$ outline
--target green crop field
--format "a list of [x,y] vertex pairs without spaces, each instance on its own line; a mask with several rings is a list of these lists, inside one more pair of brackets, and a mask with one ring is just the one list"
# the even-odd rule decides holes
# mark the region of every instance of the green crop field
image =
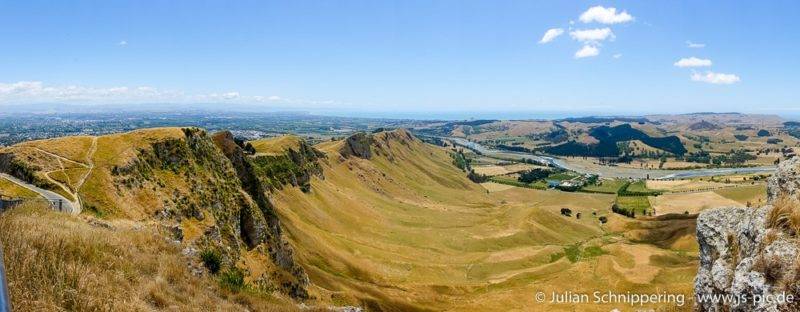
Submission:
[[597,184],[585,186],[582,190],[593,192],[603,193],[616,194],[619,189],[625,184],[625,181],[617,179],[611,180],[599,180]]
[[644,196],[617,196],[616,203],[619,208],[628,211],[633,211],[636,216],[646,215],[651,209],[651,206],[648,197]]

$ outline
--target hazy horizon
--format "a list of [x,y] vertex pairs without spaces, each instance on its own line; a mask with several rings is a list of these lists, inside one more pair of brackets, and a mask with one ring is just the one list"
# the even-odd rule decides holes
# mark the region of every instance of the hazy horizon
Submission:
[[204,103],[184,103],[180,104],[166,103],[118,104],[91,104],[87,105],[77,104],[48,103],[46,104],[7,105],[0,112],[0,116],[27,115],[48,115],[130,113],[173,113],[177,112],[194,113],[202,113],[215,112],[237,114],[245,113],[268,114],[305,114],[334,117],[388,119],[445,120],[495,119],[504,120],[528,120],[535,119],[550,120],[574,117],[611,117],[659,115],[679,115],[709,113],[722,114],[731,113],[765,115],[775,115],[788,120],[800,120],[800,112],[753,112],[731,111],[709,111],[703,110],[679,112],[637,111],[563,110],[433,110],[428,111],[422,110],[415,111],[371,109],[356,110],[346,109],[332,109],[274,108],[259,105]]

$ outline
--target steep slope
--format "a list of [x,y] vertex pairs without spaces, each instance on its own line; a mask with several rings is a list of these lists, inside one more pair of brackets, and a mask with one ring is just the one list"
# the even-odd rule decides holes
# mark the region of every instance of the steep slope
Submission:
[[[3,152],[10,165],[0,169],[24,168],[6,172],[24,179],[34,180],[48,172],[55,159],[83,158],[84,164],[90,164],[81,179],[86,180],[75,191],[82,201],[85,212],[101,217],[156,223],[180,243],[193,264],[200,267],[202,258],[208,267],[208,259],[219,259],[215,266],[226,274],[241,275],[251,288],[263,291],[279,290],[296,298],[306,298],[307,279],[301,267],[294,262],[291,248],[283,239],[278,219],[262,188],[253,187],[253,167],[229,134],[218,135],[214,141],[201,129],[159,128],[98,137],[95,144],[90,144],[84,154],[77,152],[72,157],[53,147],[68,145],[59,139],[33,142],[12,147]],[[63,138],[70,142],[76,138]]]
[[204,311],[299,311],[291,300],[271,298],[252,292],[233,292],[229,287],[198,275],[195,268],[188,267],[180,245],[164,239],[158,226],[121,220],[106,221],[54,212],[36,202],[30,202],[0,214],[0,244],[3,248],[5,267],[13,311],[21,312],[56,311]]
[[[657,234],[652,234],[646,220],[637,228],[637,240],[659,239],[667,249],[646,245],[636,245],[614,232],[626,232],[630,221],[609,212],[614,195],[541,191],[517,188],[491,194],[466,178],[465,173],[454,166],[448,151],[422,142],[403,129],[373,134],[359,134],[345,140],[322,143],[316,147],[327,155],[327,161],[321,162],[325,178],[312,177],[308,193],[296,188],[283,188],[271,197],[299,260],[309,275],[311,296],[331,304],[361,306],[373,311],[449,310],[468,311],[530,309],[569,310],[573,305],[552,305],[535,302],[533,295],[538,291],[586,291],[592,289],[651,290],[667,288],[682,293],[690,292],[694,265],[692,258],[684,255],[685,227],[667,225],[670,220],[657,220]],[[582,214],[581,218],[561,216],[559,210],[565,207]],[[607,228],[598,221],[598,216],[607,216],[619,230]],[[615,306],[586,304],[582,309],[607,311]]]

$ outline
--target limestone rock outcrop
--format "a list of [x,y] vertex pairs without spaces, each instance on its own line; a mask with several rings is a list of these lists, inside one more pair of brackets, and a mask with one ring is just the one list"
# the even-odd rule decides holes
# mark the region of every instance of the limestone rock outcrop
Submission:
[[712,209],[702,212],[697,219],[697,238],[700,249],[700,263],[695,281],[695,307],[700,311],[800,311],[800,266],[798,260],[798,234],[770,223],[771,213],[782,197],[797,199],[800,182],[800,157],[782,162],[774,176],[768,180],[768,190],[770,204],[759,208],[722,208]]

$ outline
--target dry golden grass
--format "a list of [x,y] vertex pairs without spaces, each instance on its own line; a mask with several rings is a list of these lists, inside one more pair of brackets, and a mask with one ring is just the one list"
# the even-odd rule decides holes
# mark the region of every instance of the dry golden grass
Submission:
[[289,301],[243,292],[235,293],[220,289],[212,279],[193,276],[187,266],[187,259],[181,255],[180,247],[163,237],[153,226],[137,223],[111,223],[111,228],[91,225],[82,219],[49,211],[45,206],[36,202],[29,202],[0,215],[0,239],[4,251],[9,290],[14,311],[150,311],[154,310],[195,311],[221,310],[292,311],[297,310]]
[[497,183],[493,182],[484,182],[486,183],[481,183],[481,187],[482,186],[489,192],[498,192],[507,190],[512,189],[515,187],[511,185]]
[[508,165],[493,165],[475,166],[471,168],[478,174],[490,176],[494,176],[515,173],[539,167],[544,169],[545,167],[519,163]]
[[150,143],[170,138],[182,138],[184,135],[181,128],[152,128],[148,129],[142,129],[129,132],[103,136],[98,138],[97,149],[93,157],[96,166],[106,166],[110,167],[115,165],[120,166],[127,164],[132,158],[136,157],[139,149],[150,149]]
[[17,145],[19,147],[25,147],[39,149],[65,158],[74,162],[85,163],[87,154],[92,144],[92,137],[88,136],[72,136],[70,137],[65,137],[50,139],[25,142]]
[[748,185],[730,188],[725,188],[713,191],[716,193],[727,198],[752,207],[759,207],[767,202],[766,184],[756,184],[754,185]]
[[646,181],[647,188],[663,190],[670,192],[677,192],[700,191],[734,186],[734,184],[708,181],[704,181],[696,179],[689,179],[685,180],[650,180]]
[[277,137],[261,139],[253,141],[250,141],[257,153],[272,155],[283,154],[287,149],[292,148],[297,150],[299,146],[302,139],[296,136],[292,135],[285,135]]
[[38,194],[26,188],[20,186],[3,178],[0,178],[0,194],[11,197],[34,198],[38,197]]
[[[616,195],[559,192],[514,188],[488,193],[486,188],[471,182],[454,166],[446,151],[416,141],[384,140],[385,134],[379,134],[380,149],[372,159],[340,158],[337,153],[340,142],[321,143],[318,147],[327,152],[330,162],[323,164],[325,179],[313,178],[311,192],[303,193],[297,188],[288,187],[274,194],[272,198],[287,235],[311,280],[310,292],[321,301],[339,305],[379,306],[385,311],[442,310],[454,311],[539,310],[589,310],[608,311],[615,307],[607,305],[548,305],[535,302],[533,295],[538,291],[587,291],[599,289],[626,291],[653,291],[658,288],[691,295],[692,283],[697,264],[694,258],[675,255],[696,252],[686,242],[693,241],[692,221],[661,220],[655,230],[645,224],[637,228],[639,238],[658,247],[631,247],[624,237],[600,224],[599,216],[618,219],[609,211]],[[574,262],[565,256],[565,249],[577,245],[578,251],[597,246],[608,253],[599,256],[584,255]],[[559,210],[566,207],[573,211],[572,217],[560,216]],[[647,255],[637,258],[631,254],[646,249]],[[669,265],[658,259],[673,259]],[[618,232],[629,231],[623,225]]]
[[797,200],[785,197],[781,197],[773,202],[773,207],[767,216],[767,227],[781,230],[790,235],[794,236],[800,233],[800,204]]
[[652,207],[654,208],[657,215],[673,213],[681,214],[685,212],[693,214],[710,208],[725,207],[744,207],[745,204],[725,197],[711,191],[706,192],[666,194],[655,197],[650,197]]
[[[659,221],[657,225],[638,219],[636,228],[626,228],[628,219],[609,212],[615,195],[558,192],[515,188],[490,194],[454,166],[448,152],[409,138],[405,132],[377,134],[375,155],[371,160],[339,157],[342,141],[320,143],[317,147],[330,156],[323,164],[325,179],[314,177],[309,194],[290,186],[270,195],[286,234],[311,281],[309,292],[324,305],[354,305],[387,311],[434,310],[480,311],[493,310],[573,310],[573,305],[544,305],[534,302],[535,291],[589,291],[601,288],[623,291],[653,291],[661,289],[690,294],[696,265],[694,258],[675,256],[687,240],[694,235],[686,222]],[[32,309],[94,310],[199,310],[214,307],[218,310],[267,310],[286,303],[244,293],[232,294],[220,289],[210,280],[189,275],[177,245],[167,241],[153,227],[138,222],[113,220],[116,231],[92,226],[79,219],[21,209],[2,218],[0,235],[15,257],[28,260],[7,260],[15,266],[28,265],[14,273],[20,292],[14,296]],[[93,160],[96,165],[81,194],[115,194],[108,168],[128,161],[135,151],[155,139],[182,135],[178,129],[158,129],[100,137]],[[92,197],[93,204],[124,207],[124,217],[146,220],[160,203],[122,190],[118,198]],[[270,271],[262,254],[245,254],[237,265],[252,272]],[[190,241],[208,228],[202,222],[183,222],[185,238]],[[599,248],[608,254],[588,255],[571,260],[563,254],[575,245],[579,254],[591,247]],[[170,189],[188,189],[185,179],[158,171]],[[655,246],[629,248],[628,231],[636,231],[636,239]],[[71,256],[48,257],[46,263],[37,263],[39,253]],[[580,310],[610,310],[613,306],[580,306]],[[573,217],[560,216],[559,208],[571,208]],[[610,224],[600,225],[599,216],[608,216]],[[156,199],[165,194],[142,193]],[[37,275],[42,283],[27,282]],[[620,223],[619,230],[611,230],[612,223]],[[48,263],[56,263],[56,269],[48,269]],[[11,238],[8,233],[24,233]]]

